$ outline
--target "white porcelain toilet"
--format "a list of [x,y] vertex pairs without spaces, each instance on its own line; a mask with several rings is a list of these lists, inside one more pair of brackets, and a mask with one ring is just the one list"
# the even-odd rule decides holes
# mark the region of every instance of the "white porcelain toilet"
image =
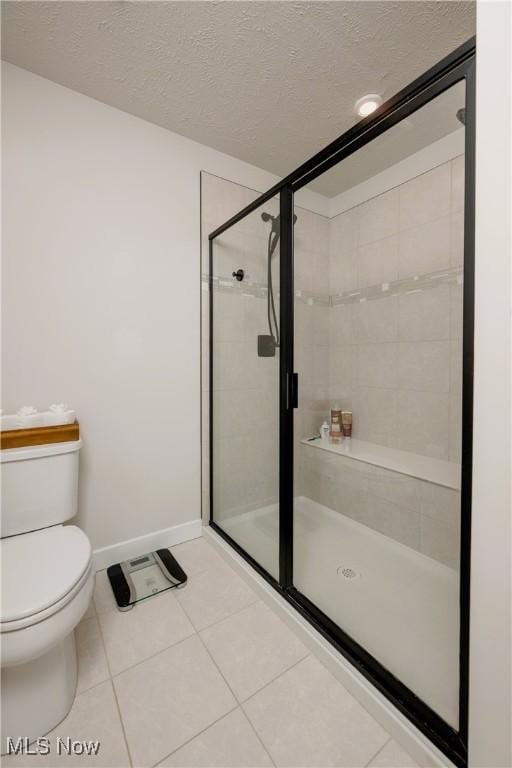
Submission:
[[89,606],[94,584],[91,545],[85,533],[75,526],[62,524],[77,513],[78,458],[81,445],[79,441],[4,450],[0,452],[2,476],[1,585],[0,631],[1,635],[1,753],[7,752],[8,738],[24,737],[32,741],[53,729],[69,712],[76,692],[77,666],[74,630]]

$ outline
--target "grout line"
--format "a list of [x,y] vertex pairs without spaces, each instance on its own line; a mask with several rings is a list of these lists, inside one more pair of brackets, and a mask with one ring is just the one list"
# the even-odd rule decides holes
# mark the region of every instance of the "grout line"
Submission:
[[129,760],[130,766],[133,766],[133,762],[123,719],[120,707],[109,661],[103,631],[98,617],[97,616],[98,625],[104,653],[108,670],[110,675],[110,681],[113,692],[117,710],[121,726],[123,736]]
[[184,606],[181,606],[192,625],[196,633],[199,634],[204,631],[213,627],[220,623],[221,623],[243,611],[257,602],[261,599],[255,594],[255,599],[233,612],[228,615],[216,620],[212,623],[200,628],[196,627],[186,610]]
[[[107,681],[112,679],[102,636],[99,624],[99,620],[97,616],[93,616],[86,619],[82,619],[75,629],[75,641],[78,665],[79,667],[79,658],[80,652],[78,634],[77,635],[79,626],[95,620],[98,628],[98,632],[101,645],[105,658],[107,669],[107,677],[85,688],[78,690],[78,685],[75,697],[89,691]],[[80,670],[78,668],[78,678],[80,674]]]
[[195,739],[215,725],[230,714],[234,712],[238,709],[241,709],[238,703],[236,706],[221,715],[204,728],[199,731],[194,735],[181,744],[175,749],[163,757],[156,763],[151,768],[156,768],[161,765],[162,762],[166,760],[170,757],[175,754],[184,747],[191,743]]
[[221,677],[224,681],[246,718],[249,722],[257,738],[268,755],[274,767],[275,763],[267,748],[252,724],[246,714],[240,706],[241,702],[235,693],[227,679],[217,663],[214,657],[210,651],[200,633],[197,634],[205,650]]
[[[238,705],[242,709],[243,713],[246,717],[249,721],[249,719],[241,706],[241,703],[223,673],[207,646],[202,637],[199,635],[202,644],[217,670],[229,689]],[[270,754],[266,746],[250,722],[251,727],[255,734],[258,740],[261,744],[265,751],[268,755],[273,765],[275,766],[275,763]]]
[[274,768],[278,767],[272,756],[269,749],[266,746],[256,729],[254,725],[241,705],[240,709],[244,718],[245,718],[256,737],[262,746],[265,752],[268,756]]
[[[308,648],[307,653],[300,659],[295,662],[286,669],[281,672],[274,678],[268,682],[255,692],[251,694],[240,702],[242,706],[246,704],[253,698],[259,694],[279,679],[304,661],[310,657],[314,658],[319,661],[312,653]],[[298,637],[294,630],[290,629],[295,636]]]
[[134,668],[139,666],[145,662],[150,660],[168,651],[172,648],[174,648],[187,641],[191,639],[194,635],[198,634],[196,629],[193,626],[193,632],[176,642],[175,642],[168,646],[136,662],[129,667],[126,668],[115,673],[112,677],[113,680],[130,671]]
[[392,736],[389,736],[389,737],[382,746],[378,749],[376,753],[372,755],[372,756],[365,765],[365,768],[369,768],[370,765],[373,761],[392,740]]
[[[211,624],[199,630],[195,626],[185,608],[179,603],[180,607],[191,624],[193,631],[185,637],[167,646],[136,662],[130,666],[113,674],[111,672],[100,622],[98,621],[105,651],[105,655],[107,659],[107,663],[112,680],[151,659],[175,647],[188,640],[196,634],[204,630],[209,629],[214,626],[237,614],[261,600],[256,594],[255,599],[249,603],[228,616],[225,616]],[[228,563],[226,563],[227,567],[237,575]]]

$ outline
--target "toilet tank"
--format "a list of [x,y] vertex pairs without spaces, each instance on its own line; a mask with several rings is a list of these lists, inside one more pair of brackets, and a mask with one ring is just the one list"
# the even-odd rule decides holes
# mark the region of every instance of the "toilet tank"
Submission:
[[78,460],[81,440],[60,443],[9,449],[0,451],[1,491],[1,538],[40,529],[64,522],[74,517],[77,512],[78,470]]

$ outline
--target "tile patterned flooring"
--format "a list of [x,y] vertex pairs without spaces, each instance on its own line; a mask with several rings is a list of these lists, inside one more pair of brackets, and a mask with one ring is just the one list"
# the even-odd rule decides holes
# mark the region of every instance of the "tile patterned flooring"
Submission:
[[154,597],[127,613],[117,611],[105,571],[97,573],[94,601],[76,631],[79,665],[78,692],[70,714],[50,735],[54,744],[57,737],[101,740],[98,756],[38,756],[4,757],[4,766],[99,766],[106,768],[190,766],[236,768],[273,766],[411,768],[417,765],[387,733],[305,647],[299,639],[202,538],[173,547],[173,552],[190,577],[186,587]]

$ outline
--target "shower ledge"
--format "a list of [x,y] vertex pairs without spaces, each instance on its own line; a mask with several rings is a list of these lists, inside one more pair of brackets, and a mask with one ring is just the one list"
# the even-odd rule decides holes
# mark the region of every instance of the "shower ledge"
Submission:
[[373,465],[391,471],[406,475],[455,490],[460,490],[460,464],[372,443],[352,438],[339,444],[330,443],[318,438],[300,440],[303,445],[343,457]]

